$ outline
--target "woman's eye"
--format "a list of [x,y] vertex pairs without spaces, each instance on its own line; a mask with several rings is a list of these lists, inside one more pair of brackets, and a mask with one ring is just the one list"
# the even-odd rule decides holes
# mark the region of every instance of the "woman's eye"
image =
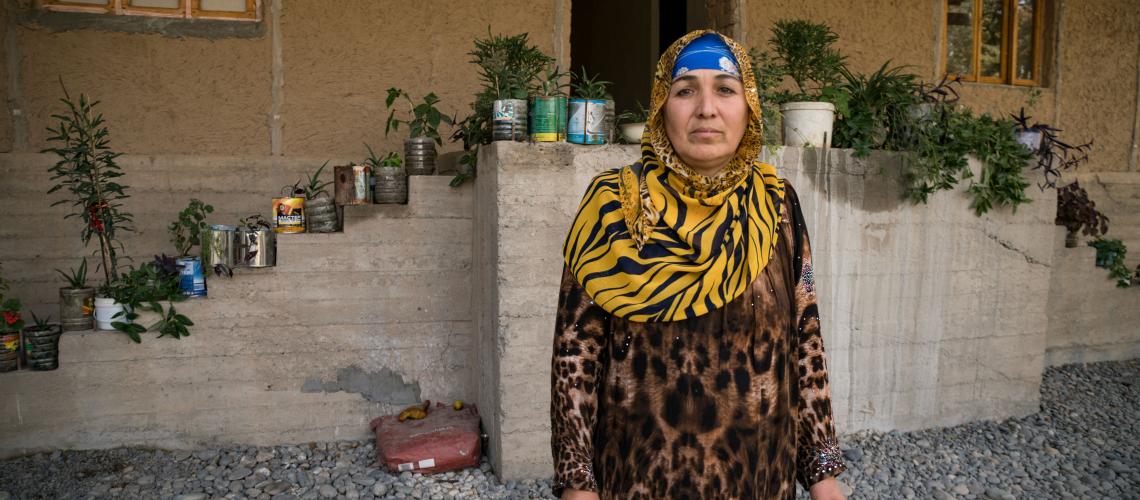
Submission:
[[726,86],[719,88],[720,92],[724,94],[731,95],[736,93],[735,89]]
[[684,96],[691,95],[694,91],[690,88],[682,88],[675,92],[675,95],[680,96]]

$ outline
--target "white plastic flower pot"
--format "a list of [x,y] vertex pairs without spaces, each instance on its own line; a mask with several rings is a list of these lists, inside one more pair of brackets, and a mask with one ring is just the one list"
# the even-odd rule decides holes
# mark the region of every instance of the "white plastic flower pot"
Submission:
[[124,310],[123,304],[117,303],[114,299],[101,297],[95,297],[95,315],[96,329],[101,330],[114,330],[112,323],[118,321],[126,322],[125,314],[116,318],[115,316]]
[[835,112],[835,108],[833,104],[825,102],[792,102],[781,105],[781,112],[783,116],[784,145],[794,147],[810,147],[823,148],[830,147],[832,137]]
[[628,123],[619,125],[623,138],[630,143],[640,144],[641,142],[645,127],[645,122],[639,122],[637,123]]

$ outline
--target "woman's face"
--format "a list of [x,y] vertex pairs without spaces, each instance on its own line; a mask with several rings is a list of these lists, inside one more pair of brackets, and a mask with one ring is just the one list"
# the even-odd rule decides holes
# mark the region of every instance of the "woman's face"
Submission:
[[748,119],[748,108],[744,95],[743,85],[739,79],[722,72],[707,69],[690,71],[673,82],[663,109],[666,133],[676,153],[686,165],[704,175],[713,176],[732,159],[747,127]]

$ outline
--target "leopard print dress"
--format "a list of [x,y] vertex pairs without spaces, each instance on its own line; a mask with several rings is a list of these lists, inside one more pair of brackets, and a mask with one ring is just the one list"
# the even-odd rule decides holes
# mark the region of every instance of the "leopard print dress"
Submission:
[[797,480],[806,487],[845,470],[835,436],[808,237],[797,196],[789,184],[784,198],[786,211],[771,260],[747,291],[724,307],[698,317],[674,322],[638,323],[611,316],[593,302],[569,271],[564,271],[560,293],[552,363],[551,423],[556,496],[566,489],[596,491],[603,498],[679,499],[696,498],[793,499]]

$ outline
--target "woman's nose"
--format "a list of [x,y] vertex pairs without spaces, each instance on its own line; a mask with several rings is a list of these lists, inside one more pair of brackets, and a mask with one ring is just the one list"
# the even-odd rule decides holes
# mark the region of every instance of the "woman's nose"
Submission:
[[705,91],[707,92],[701,92],[698,103],[698,116],[705,118],[709,118],[715,116],[717,112],[715,105],[715,97],[712,92]]

